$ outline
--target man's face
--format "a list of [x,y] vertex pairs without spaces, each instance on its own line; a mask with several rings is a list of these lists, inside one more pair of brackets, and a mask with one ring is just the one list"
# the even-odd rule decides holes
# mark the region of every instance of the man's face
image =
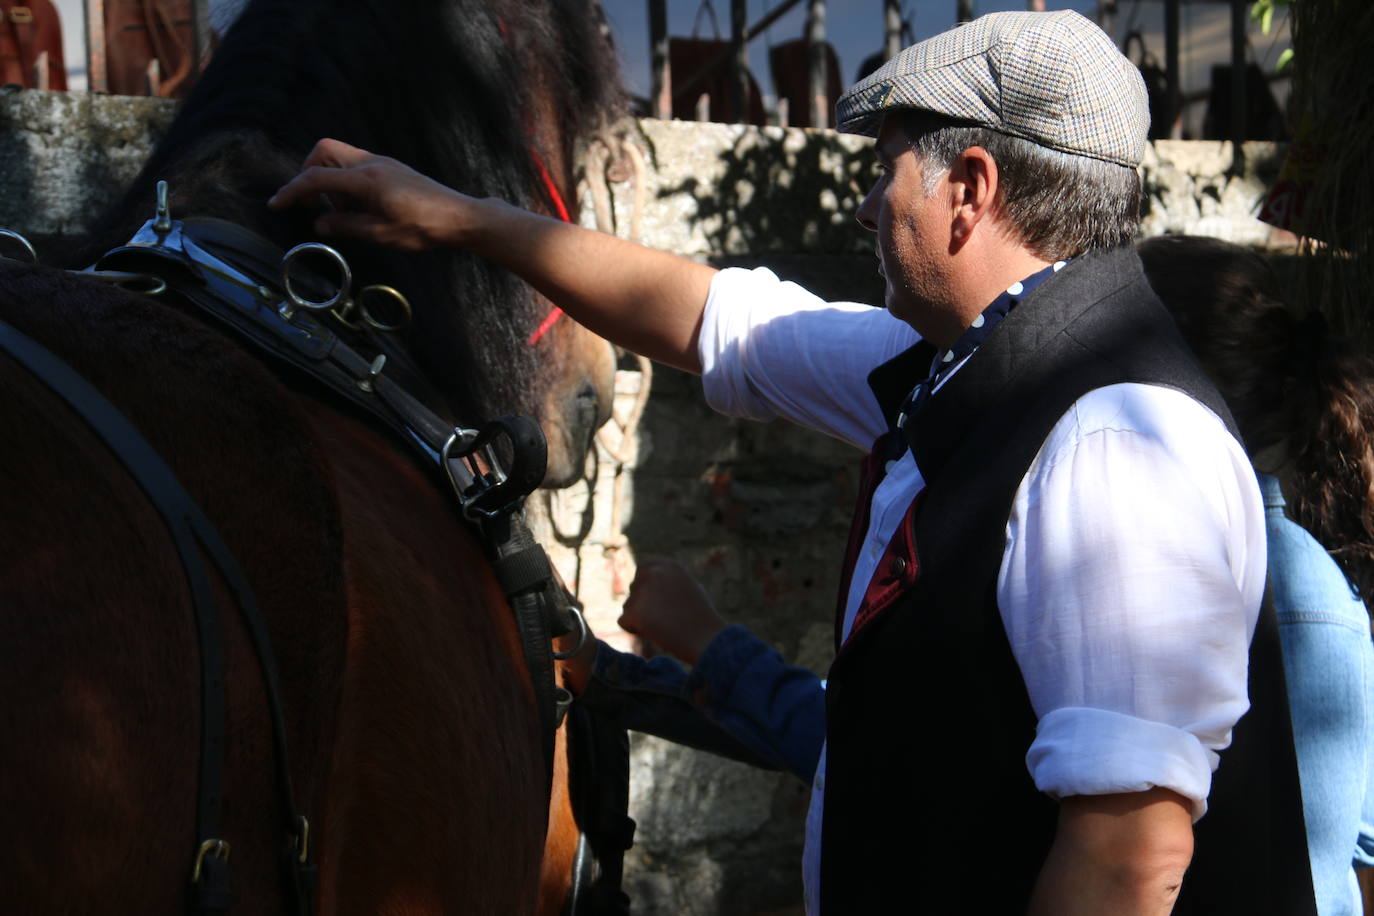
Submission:
[[924,169],[912,148],[910,140],[895,118],[886,118],[874,149],[882,173],[855,214],[862,225],[876,233],[880,273],[886,280],[884,307],[927,339],[944,346],[943,300],[947,297],[947,259],[949,252],[950,215],[942,188],[937,188],[934,196],[926,196],[923,184]]

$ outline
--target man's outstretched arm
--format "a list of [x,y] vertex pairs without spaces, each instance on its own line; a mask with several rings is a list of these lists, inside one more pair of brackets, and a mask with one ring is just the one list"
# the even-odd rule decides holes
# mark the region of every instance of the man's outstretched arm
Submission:
[[517,274],[591,330],[624,347],[658,361],[697,373],[701,371],[697,342],[702,313],[715,269],[689,260],[526,211],[496,199],[475,199],[435,182],[395,160],[378,156],[333,139],[319,141],[298,174],[268,202],[274,210],[326,201],[334,208],[315,220],[320,235],[349,237],[412,251],[441,247],[465,248]]

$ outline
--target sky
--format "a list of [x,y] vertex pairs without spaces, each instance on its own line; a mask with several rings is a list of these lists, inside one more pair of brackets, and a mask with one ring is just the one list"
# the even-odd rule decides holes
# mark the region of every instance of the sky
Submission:
[[[1181,54],[1184,71],[1184,91],[1207,87],[1211,63],[1230,60],[1228,4],[1183,0]],[[836,51],[843,80],[851,82],[862,59],[881,49],[883,38],[883,0],[826,0],[827,36]],[[649,44],[646,0],[601,0],[617,41],[625,83],[632,93],[646,97],[649,89]],[[1163,3],[1156,0],[1119,0],[1115,39],[1119,42],[1133,29],[1143,31],[1149,50],[1163,62]],[[803,36],[807,4],[804,0],[750,44],[752,68],[765,96],[772,93],[771,79],[767,71],[767,47]],[[956,0],[903,0],[904,17],[911,23],[917,41],[955,26]],[[1280,51],[1288,46],[1286,23],[1280,23],[1267,37],[1252,25],[1250,41],[1256,57],[1267,71],[1272,70]],[[667,0],[669,35],[690,37],[702,0]],[[1026,0],[973,0],[975,16],[992,12],[1027,9]],[[1047,10],[1073,9],[1094,19],[1098,0],[1046,0]],[[748,0],[748,21],[752,24],[779,5],[779,0]],[[731,0],[711,0],[723,37],[728,38]],[[714,37],[705,18],[698,37]]]
[[[1181,55],[1184,68],[1184,92],[1207,86],[1211,63],[1229,59],[1229,15],[1226,4],[1183,0],[1181,17],[1183,32]],[[858,63],[882,47],[883,0],[826,0],[828,41],[835,47],[844,81],[853,81]],[[646,97],[649,87],[649,45],[646,0],[601,0],[616,39],[625,83],[631,92]],[[1115,38],[1120,42],[1132,28],[1141,30],[1152,53],[1163,61],[1162,25],[1164,4],[1158,0],[1120,0]],[[807,4],[804,0],[750,44],[754,74],[766,96],[773,94],[766,63],[768,46],[803,36]],[[64,26],[64,42],[72,89],[85,89],[83,0],[56,0]],[[955,25],[956,0],[903,0],[904,11],[918,41]],[[1280,21],[1267,37],[1252,25],[1249,39],[1256,58],[1268,72],[1287,43],[1287,24]],[[667,0],[670,35],[690,36],[702,0]],[[1026,9],[1026,0],[973,0],[974,14]],[[1070,9],[1094,17],[1098,0],[1046,0],[1047,10]],[[748,0],[749,23],[757,22],[781,0]],[[711,0],[724,37],[728,37],[731,0]],[[212,18],[238,5],[241,0],[211,0]],[[709,25],[703,21],[701,37],[712,37]]]

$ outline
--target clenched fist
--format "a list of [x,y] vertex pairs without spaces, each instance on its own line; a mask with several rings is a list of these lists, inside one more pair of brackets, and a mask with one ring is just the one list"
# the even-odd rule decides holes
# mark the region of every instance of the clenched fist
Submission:
[[619,621],[620,626],[627,631],[641,636],[682,660],[695,665],[708,644],[727,624],[715,609],[704,589],[680,563],[662,558],[650,558],[640,563]]

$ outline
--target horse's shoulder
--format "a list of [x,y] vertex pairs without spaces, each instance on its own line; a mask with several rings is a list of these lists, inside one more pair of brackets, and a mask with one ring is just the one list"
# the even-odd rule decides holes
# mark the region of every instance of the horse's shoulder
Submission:
[[[272,370],[221,331],[166,304],[54,270],[8,265],[0,268],[0,318],[49,349],[102,392],[141,432],[216,526],[260,592],[259,600],[268,605],[312,596],[311,605],[342,594],[340,549],[330,469],[297,400]],[[302,556],[298,580],[284,583],[279,572],[283,550]],[[11,363],[3,371],[10,379],[23,370]],[[108,455],[91,455],[92,462],[109,463]],[[31,463],[46,460],[42,454],[31,454]]]

